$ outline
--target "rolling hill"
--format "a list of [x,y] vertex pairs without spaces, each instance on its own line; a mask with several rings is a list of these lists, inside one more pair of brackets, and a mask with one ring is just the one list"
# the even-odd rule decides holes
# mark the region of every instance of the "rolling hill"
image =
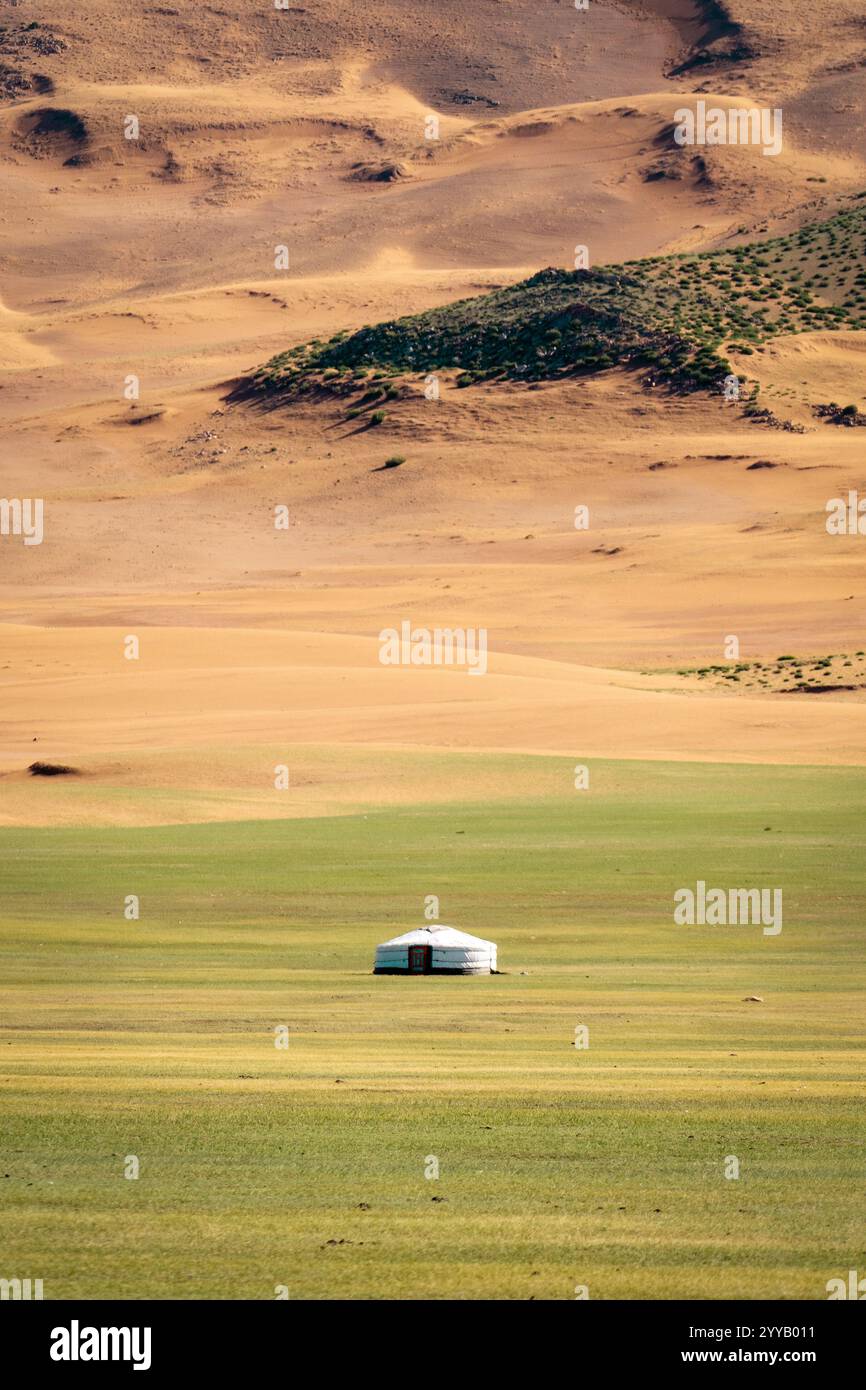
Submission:
[[714,388],[732,370],[725,353],[728,349],[747,355],[775,336],[835,328],[866,329],[866,194],[859,194],[848,211],[781,237],[719,251],[645,258],[596,269],[546,269],[517,284],[433,310],[297,346],[274,357],[238,388],[240,398],[322,391],[345,395],[361,408],[373,412],[397,389],[387,378],[459,369],[458,385],[497,379],[537,382],[626,364],[646,368],[650,383],[662,381],[686,390]]

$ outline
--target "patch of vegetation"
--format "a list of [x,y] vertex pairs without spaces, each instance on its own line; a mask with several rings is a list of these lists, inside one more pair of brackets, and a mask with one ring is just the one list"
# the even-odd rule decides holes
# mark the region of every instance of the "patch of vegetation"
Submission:
[[739,682],[746,688],[774,692],[816,694],[860,690],[866,690],[866,654],[861,651],[853,654],[844,653],[804,658],[789,654],[780,655],[773,661],[747,661],[716,663],[704,666],[678,668],[676,674],[686,677],[693,677],[710,686],[721,686],[725,682]]
[[852,427],[866,427],[866,413],[861,412],[856,405],[852,404],[842,407],[833,402],[826,404],[820,404],[813,407],[813,413],[819,418],[826,419],[829,423]]
[[[866,209],[862,205],[788,235],[720,251],[648,258],[590,270],[546,269],[513,286],[418,314],[296,347],[271,359],[234,393],[234,399],[325,390],[331,395],[351,395],[353,409],[397,394],[396,387],[374,384],[398,376],[456,370],[458,387],[500,380],[531,382],[550,381],[625,365],[643,369],[646,383],[683,391],[717,389],[732,371],[726,352],[750,353],[776,335],[842,327],[866,329]],[[749,403],[756,418],[779,424],[753,400]]]

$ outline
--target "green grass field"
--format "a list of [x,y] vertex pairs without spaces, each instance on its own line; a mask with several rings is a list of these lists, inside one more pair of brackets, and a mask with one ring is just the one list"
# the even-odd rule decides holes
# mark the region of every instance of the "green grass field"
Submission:
[[[582,1284],[593,1298],[824,1298],[827,1279],[864,1265],[866,1175],[862,1091],[863,892],[866,771],[611,762],[592,764],[592,791],[492,803],[417,807],[339,818],[137,830],[6,830],[2,832],[1,1276],[43,1277],[46,1298],[273,1298],[279,1284],[294,1298],[573,1298]],[[484,978],[373,978],[374,944],[421,921],[425,894],[439,894],[443,921],[498,941],[502,975]],[[785,927],[776,938],[755,927],[675,927],[672,894],[700,878],[722,887],[781,886]],[[531,759],[488,759],[519,788]],[[123,918],[126,895],[140,895],[140,921]],[[573,1046],[576,1025],[589,1027],[589,1049]],[[126,1155],[138,1156],[140,1177],[124,1178]],[[739,1159],[740,1179],[724,1178],[727,1155]],[[288,1025],[288,1048],[275,1047],[276,1026]],[[424,1178],[430,1155],[439,1159],[439,1180]]]

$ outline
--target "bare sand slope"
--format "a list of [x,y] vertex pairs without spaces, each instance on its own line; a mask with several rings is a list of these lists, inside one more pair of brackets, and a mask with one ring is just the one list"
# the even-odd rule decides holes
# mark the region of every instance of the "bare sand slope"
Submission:
[[[356,766],[364,751],[512,754],[862,764],[866,748],[863,690],[808,696],[705,691],[675,669],[722,660],[732,633],[745,659],[855,651],[865,616],[860,538],[827,535],[825,503],[863,480],[859,432],[812,423],[805,435],[757,429],[717,401],[671,401],[641,394],[629,374],[615,371],[578,385],[460,391],[447,383],[441,399],[401,401],[381,430],[358,433],[327,407],[258,412],[181,395],[162,417],[130,427],[95,405],[59,413],[76,421],[55,459],[37,456],[43,415],[18,433],[34,445],[32,467],[46,495],[46,536],[41,546],[8,548],[0,687],[6,726],[0,791],[8,823],[130,823],[335,812],[419,796],[409,762]],[[485,627],[491,653],[489,673],[392,669],[379,664],[377,633],[406,619],[419,626]],[[478,765],[445,765],[423,783],[440,797],[515,794],[524,783],[479,781]],[[78,766],[81,779],[31,779],[24,769],[37,758]],[[819,360],[850,362],[846,335],[820,335]],[[86,453],[91,477],[70,487],[63,466]],[[294,772],[292,797],[275,792],[272,769],[283,762]],[[589,530],[574,529],[575,506],[589,506]],[[273,526],[277,505],[289,507],[288,530]],[[406,452],[400,468],[381,469],[394,449]],[[123,656],[129,635],[141,643],[138,660]],[[778,376],[784,343],[771,363]]]
[[[151,361],[164,376],[136,405],[86,399],[93,364],[117,375],[127,343],[121,326],[100,310],[82,321],[82,350],[103,356],[74,364],[74,336],[50,340],[67,357],[66,400],[25,371],[8,381],[3,400],[29,488],[45,498],[45,538],[39,547],[6,537],[0,689],[6,729],[0,790],[6,823],[122,824],[333,813],[419,796],[410,756],[424,749],[445,761],[424,773],[425,793],[444,798],[531,793],[532,785],[448,760],[455,751],[503,754],[860,763],[866,746],[862,691],[813,697],[704,691],[674,669],[722,658],[726,638],[735,633],[745,659],[854,650],[865,615],[859,538],[827,535],[825,501],[863,482],[859,433],[815,422],[809,398],[849,386],[862,335],[826,334],[776,343],[766,365],[768,385],[794,394],[807,434],[756,429],[719,400],[654,398],[619,370],[571,386],[458,390],[446,376],[438,403],[417,394],[394,405],[380,430],[358,430],[329,405],[264,411],[225,404],[225,388],[169,384],[251,350],[278,307],[235,286],[205,343],[200,295],[164,298],[150,307]],[[381,668],[376,634],[406,618],[415,624],[486,627],[492,655],[489,674]],[[307,327],[356,310],[351,287],[308,286]],[[408,272],[382,295],[437,298],[443,287]],[[37,759],[80,767],[80,779],[33,779],[24,770]],[[283,762],[292,770],[292,796],[275,792],[272,769]],[[379,764],[357,759],[383,747],[404,757]],[[575,507],[589,506],[589,530],[574,529]],[[123,638],[139,638],[139,660],[124,659]],[[289,529],[274,527],[276,506],[288,507]],[[395,453],[406,461],[396,469],[381,467]]]
[[[236,622],[222,590],[257,591],[264,623],[276,611],[267,591],[280,590],[289,620],[318,630],[376,632],[397,606],[447,595],[497,631],[500,645],[557,658],[577,641],[592,661],[628,665],[708,653],[720,627],[741,633],[757,654],[789,639],[804,647],[850,640],[863,618],[859,536],[828,536],[826,503],[863,483],[861,432],[831,426],[814,417],[814,404],[831,399],[866,401],[857,373],[864,334],[825,333],[780,340],[756,358],[780,415],[803,418],[803,434],[761,428],[719,399],[654,395],[626,371],[535,389],[506,385],[460,390],[445,373],[439,401],[427,401],[420,381],[406,398],[391,403],[379,429],[346,418],[335,402],[262,410],[226,405],[224,389],[153,389],[143,373],[140,402],[57,403],[50,385],[31,399],[20,373],[1,394],[16,438],[17,493],[45,498],[45,539],[36,547],[10,536],[4,549],[5,611],[13,619],[74,622],[90,599],[117,595],[122,610],[161,624],[160,594],[179,595],[176,621],[195,624],[195,606],[207,607],[213,621]],[[176,314],[150,341],[163,344],[149,359],[161,373],[189,368],[195,357],[167,345],[185,331]],[[577,506],[589,507],[589,529],[575,530]],[[279,506],[288,508],[288,528],[274,526]],[[102,365],[120,381],[117,356]]]
[[[60,24],[39,0],[0,37],[8,100],[0,109],[0,244],[12,271],[6,292],[9,305],[50,316],[67,305],[268,278],[281,287],[313,275],[364,271],[374,258],[400,252],[424,269],[573,263],[574,246],[586,244],[595,263],[684,246],[708,245],[834,208],[840,194],[863,185],[866,144],[857,98],[863,44],[853,1],[827,7],[806,41],[794,4],[736,19],[715,3],[593,4],[585,13],[563,4],[439,3],[434,17],[381,0],[354,13],[335,3],[279,10],[228,5],[213,13],[191,2],[128,11],[111,0],[67,5]],[[770,160],[751,147],[680,149],[672,139],[672,115],[684,99],[702,94],[710,104],[778,104],[788,113],[783,152]],[[289,250],[290,271],[274,276],[275,246]],[[814,105],[816,82],[826,98]]]
[[[345,772],[352,774],[356,750],[558,754],[577,759],[616,757],[799,763],[866,763],[866,729],[861,706],[835,702],[829,729],[825,706],[784,697],[730,699],[693,694],[677,676],[646,676],[491,652],[487,674],[473,677],[465,670],[381,666],[377,640],[293,632],[143,628],[137,660],[124,658],[127,630],[106,628],[6,628],[3,647],[12,665],[0,674],[6,725],[2,767],[2,819],[7,823],[157,823],[166,817],[174,820],[317,814],[360,803],[420,799],[419,779],[393,777],[393,762],[374,775],[333,777],[333,762],[344,749]],[[477,764],[448,764],[447,795],[456,801],[476,795]],[[32,777],[22,770],[31,760],[74,766],[78,777]],[[331,776],[324,780],[306,750],[330,749]],[[284,766],[293,795],[283,795],[274,778]],[[520,795],[523,781],[518,778],[498,794]]]

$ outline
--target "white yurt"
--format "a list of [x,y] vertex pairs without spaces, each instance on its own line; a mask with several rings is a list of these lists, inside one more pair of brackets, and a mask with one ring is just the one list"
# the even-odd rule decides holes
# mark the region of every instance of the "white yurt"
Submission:
[[413,930],[383,943],[376,948],[374,974],[487,974],[495,972],[497,967],[497,948],[495,944],[444,925],[434,925]]

